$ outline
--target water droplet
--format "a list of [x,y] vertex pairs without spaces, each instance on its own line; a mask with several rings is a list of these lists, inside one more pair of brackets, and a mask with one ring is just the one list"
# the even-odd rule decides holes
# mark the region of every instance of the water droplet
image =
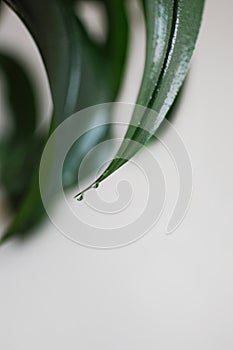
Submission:
[[97,182],[93,184],[92,187],[93,189],[97,189],[99,187],[99,183]]
[[82,201],[83,199],[83,193],[80,193],[77,197],[77,199],[76,197],[77,201]]

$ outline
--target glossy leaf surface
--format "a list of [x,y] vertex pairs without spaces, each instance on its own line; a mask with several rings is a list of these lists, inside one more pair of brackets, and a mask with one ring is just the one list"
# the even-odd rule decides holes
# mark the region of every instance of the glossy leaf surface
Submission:
[[[136,109],[131,121],[132,127],[129,127],[124,140],[115,158],[106,170],[96,182],[100,182],[109,176],[129,160],[138,151],[140,147],[135,147],[135,142],[131,143],[130,140],[143,144],[147,143],[154,134],[170,109],[181,87],[187,73],[189,64],[196,42],[201,22],[204,3],[204,0],[191,1],[189,0],[175,0],[169,2],[165,0],[155,0],[153,9],[150,1],[145,1],[146,20],[147,32],[147,54],[143,81],[137,103],[157,111],[157,117],[152,119],[148,109],[143,115],[138,115]],[[158,23],[161,23],[161,33],[158,34]],[[163,40],[158,39],[163,35]],[[171,8],[168,3],[173,5]]]

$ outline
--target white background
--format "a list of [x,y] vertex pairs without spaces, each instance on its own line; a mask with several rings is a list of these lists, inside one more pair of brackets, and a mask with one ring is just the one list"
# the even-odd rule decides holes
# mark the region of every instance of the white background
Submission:
[[[0,348],[6,350],[72,349],[93,350],[125,349],[192,350],[233,350],[233,231],[232,218],[233,170],[232,161],[233,139],[232,95],[233,59],[232,37],[233,27],[232,15],[233,5],[232,0],[207,0],[200,36],[181,104],[174,124],[183,138],[191,156],[194,174],[194,192],[190,209],[183,223],[172,236],[164,235],[164,226],[167,219],[166,214],[154,229],[142,239],[131,245],[118,250],[102,251],[88,249],[75,244],[60,235],[50,223],[44,224],[32,238],[23,243],[11,242],[0,248]],[[4,21],[0,24],[0,47],[9,47],[20,55],[32,70],[41,93],[41,115],[49,115],[50,103],[46,97],[48,88],[40,59],[32,41],[16,17],[7,10]],[[140,80],[143,63],[143,35],[141,18],[135,9],[137,27],[134,36],[129,73],[121,100],[133,103]],[[174,195],[167,203],[167,213],[169,213],[174,201]],[[6,219],[1,204],[1,224],[2,230]],[[4,111],[1,103],[1,123],[4,123]],[[105,185],[111,189],[114,184],[109,180]],[[170,190],[177,184],[170,179]]]

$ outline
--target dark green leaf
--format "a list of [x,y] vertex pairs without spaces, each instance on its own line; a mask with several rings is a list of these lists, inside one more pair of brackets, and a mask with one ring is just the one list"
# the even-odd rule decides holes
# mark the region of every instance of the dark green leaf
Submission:
[[[48,76],[54,108],[53,119],[51,130],[68,116],[76,110],[77,98],[79,88],[80,74],[80,53],[77,22],[71,6],[66,6],[65,1],[59,0],[42,0],[34,2],[29,0],[10,0],[6,1],[19,16],[23,21],[36,42],[42,56]],[[32,227],[43,211],[43,207],[40,198],[38,176],[38,163],[34,172],[33,179],[29,185],[28,192],[10,226],[2,239],[9,238],[15,234],[21,234]],[[41,151],[37,154],[40,158]]]
[[[151,117],[147,110],[143,115],[138,115],[137,108],[132,118],[131,124],[136,125],[140,122],[140,127],[129,127],[124,140],[115,158],[107,169],[97,181],[100,182],[109,176],[129,160],[138,151],[140,147],[135,147],[135,142],[130,143],[130,139],[138,143],[145,144],[154,134],[165,117],[175,98],[184,80],[188,70],[188,66],[193,52],[201,22],[204,0],[198,0],[194,1],[186,0],[175,0],[169,2],[165,0],[154,0],[154,8],[150,1],[145,1],[147,34],[147,46],[148,46],[144,77],[139,95],[138,103],[146,107],[154,109],[157,113],[156,119]],[[161,33],[150,29],[155,27],[155,23],[161,23],[163,29]],[[173,5],[171,13],[170,3]],[[158,40],[161,36],[164,40]],[[146,81],[150,81],[147,86]],[[162,62],[164,56],[163,65]]]
[[126,2],[123,0],[104,0],[104,2],[106,9],[108,21],[108,33],[106,46],[105,53],[106,57],[107,73],[110,81],[110,85],[113,90],[113,94],[108,101],[113,101],[117,94],[121,85],[123,73],[124,73],[125,63],[127,55],[128,40],[129,34],[128,21],[126,11]]
[[[116,99],[123,77],[128,45],[128,23],[123,0],[111,1],[103,0],[106,10],[109,30],[106,44],[98,44],[91,40],[82,24],[79,22],[83,59],[81,75],[80,93],[78,100],[78,107],[80,110],[87,107],[102,103],[114,101]],[[91,131],[86,134],[72,146],[65,160],[63,170],[63,183],[65,187],[74,185],[77,181],[77,177],[78,169],[82,159],[95,145],[109,137],[111,133],[110,127],[107,122],[112,118],[110,114],[106,116],[106,124],[96,130]]]
[[36,97],[34,93],[34,88],[30,78],[29,77],[27,72],[22,63],[20,63],[11,55],[4,53],[0,53],[0,69],[3,74],[5,82],[5,94],[8,100],[7,102],[10,109],[11,114],[12,118],[12,137],[17,138],[24,138],[32,134],[35,130],[37,119],[37,114]]
[[[124,23],[121,33],[121,39],[119,36],[117,41],[118,49],[118,55],[115,59],[115,64],[120,56],[120,64],[115,65],[115,80],[113,77],[106,53],[113,59],[115,54],[111,52],[115,46],[110,47],[109,43],[105,46],[101,47],[92,42],[85,32],[84,28],[80,28],[80,23],[76,21],[77,28],[81,29],[80,31],[79,42],[82,46],[81,94],[78,99],[76,110],[98,103],[102,103],[111,100],[116,96],[122,77],[124,66],[123,58],[126,58],[127,40],[128,36],[125,13],[122,7],[123,1],[119,1],[119,6],[115,6],[115,10],[120,12],[119,17],[123,17],[122,23]],[[39,24],[43,22],[44,26],[44,20],[36,18],[35,23],[31,23],[31,18],[37,16],[34,5],[29,6],[28,2],[24,0],[22,8],[22,2],[10,1],[17,5],[16,9],[33,35],[44,59],[50,82],[55,108],[55,114],[61,115],[61,107],[56,107],[56,101],[61,102],[61,89],[66,76],[64,71],[60,71],[60,75],[64,79],[52,79],[59,77],[59,69],[53,67],[52,64],[57,65],[57,57],[66,45],[66,41],[59,44],[53,42],[54,28],[51,29],[52,33],[41,35]],[[8,239],[18,233],[22,237],[30,229],[37,224],[43,213],[43,207],[40,198],[38,182],[38,175],[36,171],[33,183],[17,215],[3,237],[3,240]],[[82,158],[85,154],[79,144],[75,144],[72,148],[68,155],[67,160],[64,165],[64,172],[67,178],[68,171],[68,180],[63,183],[67,186],[72,185],[76,179],[77,168]],[[109,130],[105,128],[101,132],[91,137],[91,142],[88,136],[88,143],[85,143],[87,151],[103,139]],[[113,33],[109,34],[109,40],[115,40],[112,34],[116,35],[116,27],[117,23],[112,23],[111,17],[109,20],[114,29]],[[70,27],[68,36],[73,37],[72,29]],[[39,6],[39,13],[41,13],[41,3],[35,7]],[[61,20],[59,24],[60,27],[57,33],[62,29]],[[54,8],[50,8],[49,12],[53,13]],[[44,43],[47,42],[47,46],[44,51]],[[77,87],[74,88],[74,96],[77,91]],[[64,41],[64,33],[60,36]],[[71,48],[76,45],[71,42]],[[53,20],[50,26],[55,25]],[[61,65],[63,70],[66,65]],[[69,79],[73,78],[72,73]],[[115,15],[111,12],[111,16]],[[73,71],[74,76],[76,71]]]
[[36,104],[36,96],[34,92],[34,88],[30,78],[23,64],[18,62],[13,56],[5,53],[0,53],[0,69],[3,74],[4,79],[5,95],[12,120],[11,121],[11,131],[2,136],[0,147],[0,171],[0,182],[5,192],[11,207],[16,210],[27,191],[36,165],[38,166],[39,157],[42,147],[42,137],[38,134],[34,135],[37,119]]
[[5,0],[20,17],[23,21],[34,39],[39,49],[45,65],[49,80],[54,107],[54,126],[59,124],[67,116],[71,114],[75,111],[79,87],[80,75],[80,49],[79,44],[77,22],[71,6],[66,6],[65,0],[42,0],[38,1],[24,0]]

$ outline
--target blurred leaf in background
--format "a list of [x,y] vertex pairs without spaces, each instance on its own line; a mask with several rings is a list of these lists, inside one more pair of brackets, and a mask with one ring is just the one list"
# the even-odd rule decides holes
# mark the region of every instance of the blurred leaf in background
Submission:
[[[40,52],[48,78],[53,105],[53,111],[49,128],[41,133],[36,130],[38,120],[36,92],[25,68],[11,55],[2,52],[0,59],[0,67],[4,76],[8,103],[11,109],[12,131],[0,141],[1,183],[15,213],[12,221],[3,236],[0,242],[4,242],[12,237],[24,237],[39,223],[44,213],[42,202],[40,197],[38,171],[40,158],[46,141],[55,128],[72,114],[84,108],[102,103],[116,101],[124,76],[127,57],[129,36],[129,15],[126,9],[128,2],[124,0],[100,0],[94,2],[101,11],[106,21],[104,39],[98,40],[90,31],[81,13],[81,8],[86,5],[93,6],[93,1],[85,0],[42,0],[38,1],[26,0],[6,0],[6,2],[21,19],[31,35]],[[201,22],[204,0],[191,1],[187,0],[140,0],[144,13],[146,32],[146,58],[144,72],[137,103],[145,107],[153,109],[159,114],[153,121],[148,112],[138,116],[136,108],[131,121],[140,127],[129,127],[124,140],[114,160],[97,181],[102,181],[118,169],[138,151],[131,140],[144,144],[150,140],[169,111],[174,110],[174,103],[185,78],[196,41]],[[109,126],[104,126],[85,134],[72,146],[66,158],[63,169],[63,185],[67,188],[77,183],[77,172],[82,159],[94,146],[107,138],[111,132]],[[111,113],[105,113],[105,123],[111,122]],[[87,121],[82,120],[84,127]]]
[[[85,26],[75,14],[76,2],[60,0],[55,0],[48,2],[44,0],[33,4],[30,0],[12,0],[7,2],[23,21],[34,39],[40,51],[48,76],[54,108],[50,128],[46,134],[38,136],[35,132],[36,113],[35,98],[33,87],[28,85],[25,89],[25,96],[18,96],[19,100],[26,104],[30,99],[31,106],[28,106],[27,113],[30,119],[27,128],[34,123],[33,129],[28,131],[29,137],[27,138],[23,125],[28,121],[23,115],[24,111],[20,110],[17,115],[17,105],[15,117],[19,133],[23,135],[24,146],[13,134],[11,140],[11,159],[14,164],[13,168],[4,157],[4,144],[2,148],[3,157],[1,162],[2,176],[1,182],[13,204],[16,199],[10,192],[17,191],[17,206],[12,206],[16,211],[13,219],[2,238],[2,242],[14,236],[25,237],[43,216],[44,211],[39,192],[38,170],[42,149],[49,134],[68,116],[77,111],[89,106],[114,100],[118,93],[122,79],[127,52],[128,36],[128,28],[124,0],[101,1],[103,8],[106,13],[108,29],[105,42],[99,43],[90,37]],[[95,145],[106,138],[110,131],[105,125],[103,128],[91,134],[85,135],[73,145],[67,156],[64,166],[63,175],[63,182],[65,187],[71,187],[77,180],[77,170],[84,155]],[[8,81],[12,83],[12,71],[8,69],[5,74]],[[17,185],[10,187],[17,174],[18,178]],[[10,64],[5,58],[5,66]],[[111,120],[109,114],[105,121]],[[17,94],[17,90],[9,94]],[[81,147],[82,143],[86,147]]]
[[34,91],[34,87],[23,64],[11,55],[0,52],[0,68],[4,81],[6,102],[10,109],[11,123],[11,127],[9,132],[3,135],[0,146],[1,152],[1,164],[0,181],[6,193],[12,209],[17,211],[22,200],[28,189],[28,185],[32,179],[33,170],[39,163],[39,156],[42,149],[43,141],[43,136],[35,132],[37,123],[37,104],[36,95]]

